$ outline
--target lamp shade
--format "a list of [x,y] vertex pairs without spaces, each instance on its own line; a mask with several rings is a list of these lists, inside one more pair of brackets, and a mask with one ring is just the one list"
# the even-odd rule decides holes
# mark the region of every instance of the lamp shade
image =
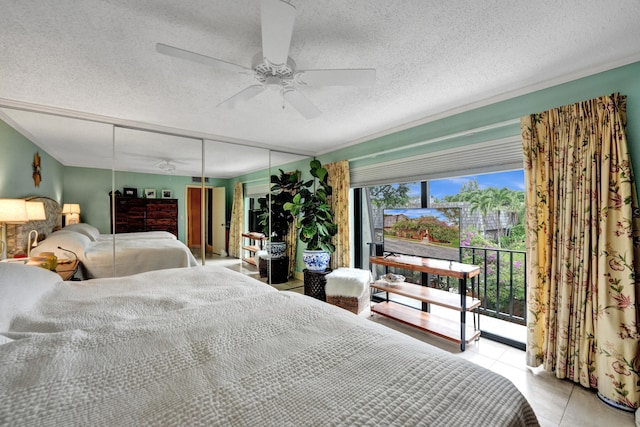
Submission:
[[66,202],[63,206],[62,214],[80,214],[80,208],[79,204],[66,204]]
[[39,202],[35,201],[36,202],[27,201],[26,206],[28,219],[29,221],[40,220],[45,220],[46,216],[43,202]]
[[0,223],[26,223],[28,220],[26,202],[24,199],[0,199]]

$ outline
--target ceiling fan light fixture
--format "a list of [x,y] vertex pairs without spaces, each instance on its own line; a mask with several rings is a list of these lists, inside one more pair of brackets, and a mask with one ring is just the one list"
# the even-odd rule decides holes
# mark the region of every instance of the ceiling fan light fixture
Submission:
[[293,32],[296,9],[290,0],[260,0],[261,8],[262,51],[258,52],[252,57],[252,69],[236,64],[159,43],[155,46],[159,53],[199,63],[223,70],[232,71],[242,74],[253,74],[257,84],[249,86],[218,104],[217,107],[233,108],[253,98],[268,89],[281,93],[284,99],[305,118],[311,119],[320,115],[321,111],[298,90],[310,86],[372,86],[375,82],[375,69],[321,69],[297,70],[295,62],[288,56]]
[[159,166],[158,167],[165,172],[172,172],[176,169],[174,164],[170,163],[170,161],[164,161],[163,163],[159,164]]

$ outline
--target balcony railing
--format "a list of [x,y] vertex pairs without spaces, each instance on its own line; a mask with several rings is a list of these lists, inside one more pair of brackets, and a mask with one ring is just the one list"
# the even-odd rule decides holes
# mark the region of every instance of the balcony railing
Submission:
[[472,293],[481,300],[480,313],[485,315],[521,325],[526,325],[526,292],[527,288],[526,265],[526,253],[522,251],[495,248],[461,247],[460,252],[461,262],[481,266],[481,274],[473,285]]

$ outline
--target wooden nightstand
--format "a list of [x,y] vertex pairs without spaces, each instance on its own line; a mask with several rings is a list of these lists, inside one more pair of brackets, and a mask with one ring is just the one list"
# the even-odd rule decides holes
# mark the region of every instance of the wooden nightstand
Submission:
[[80,263],[78,259],[72,261],[67,263],[58,263],[55,271],[64,281],[71,280],[77,271]]

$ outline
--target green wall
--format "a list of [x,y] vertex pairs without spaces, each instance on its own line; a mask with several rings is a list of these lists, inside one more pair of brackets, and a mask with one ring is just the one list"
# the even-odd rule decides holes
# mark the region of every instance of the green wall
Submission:
[[[0,198],[21,198],[34,195],[50,197],[62,203],[63,191],[64,166],[59,162],[4,122],[0,120]],[[41,159],[41,181],[39,187],[35,187],[32,175],[33,156],[37,151]]]

